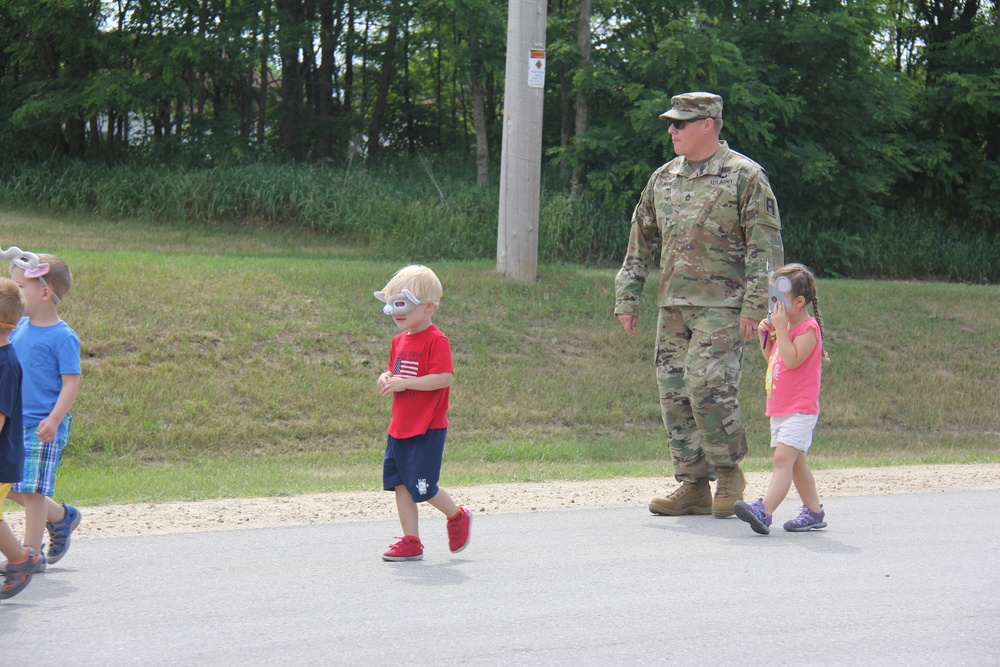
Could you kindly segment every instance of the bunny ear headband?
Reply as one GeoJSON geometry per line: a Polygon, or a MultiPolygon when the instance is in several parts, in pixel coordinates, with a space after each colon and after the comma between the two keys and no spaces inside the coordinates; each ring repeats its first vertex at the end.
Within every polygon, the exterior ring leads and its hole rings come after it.
{"type": "MultiPolygon", "coordinates": [[[[38,279],[40,283],[43,287],[49,287],[43,277],[48,274],[50,266],[48,263],[40,263],[37,255],[27,251],[23,251],[19,248],[15,246],[10,246],[7,250],[0,252],[0,258],[10,260],[10,269],[12,274],[14,267],[22,269],[26,278],[31,279],[38,279]]],[[[58,304],[60,299],[53,290],[52,297],[54,303],[58,304]]]]}
{"type": "Polygon", "coordinates": [[[23,251],[19,248],[15,246],[11,246],[7,250],[0,252],[0,258],[10,260],[11,264],[11,270],[15,267],[23,269],[27,278],[36,278],[46,274],[48,270],[48,264],[39,264],[39,259],[37,255],[27,251],[23,251]],[[29,275],[30,272],[35,275],[29,275]]]}

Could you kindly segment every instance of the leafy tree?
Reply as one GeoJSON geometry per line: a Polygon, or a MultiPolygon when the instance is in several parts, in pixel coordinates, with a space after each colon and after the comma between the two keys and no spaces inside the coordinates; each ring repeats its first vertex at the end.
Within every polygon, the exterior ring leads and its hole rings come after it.
{"type": "Polygon", "coordinates": [[[768,134],[753,157],[768,168],[786,216],[806,221],[821,229],[840,224],[849,228],[863,228],[879,218],[886,195],[903,168],[903,145],[897,133],[910,113],[908,88],[890,67],[873,59],[875,37],[883,17],[879,4],[863,1],[844,4],[830,0],[777,6],[769,2],[750,2],[735,9],[739,27],[735,40],[751,67],[766,80],[774,93],[771,103],[745,110],[738,97],[735,114],[742,127],[762,121],[768,134]]]}
{"type": "Polygon", "coordinates": [[[101,36],[96,26],[101,21],[100,0],[47,0],[42,8],[30,0],[9,0],[0,5],[0,115],[0,137],[12,154],[28,157],[47,157],[53,154],[81,156],[86,148],[83,110],[89,106],[85,96],[87,78],[100,66],[101,36]]]}
{"type": "MultiPolygon", "coordinates": [[[[998,233],[1000,224],[1000,31],[995,0],[672,0],[549,0],[543,145],[546,151],[546,191],[565,190],[566,200],[625,219],[650,171],[672,156],[665,124],[657,118],[679,91],[710,90],[725,97],[724,140],[768,169],[789,227],[833,233],[849,252],[852,237],[881,225],[885,212],[907,208],[970,232],[998,233]]],[[[486,184],[501,134],[506,0],[143,0],[4,0],[0,5],[0,140],[4,165],[57,158],[213,165],[258,160],[344,162],[401,155],[447,156],[452,164],[475,160],[478,183],[486,184]]]]}
{"type": "Polygon", "coordinates": [[[1000,233],[1000,130],[996,122],[1000,100],[1000,28],[995,4],[986,12],[978,0],[932,2],[916,0],[913,13],[918,23],[913,29],[926,44],[920,58],[910,63],[909,74],[920,91],[909,132],[910,179],[900,181],[897,190],[900,198],[922,203],[914,207],[935,211],[964,229],[1000,233]]]}

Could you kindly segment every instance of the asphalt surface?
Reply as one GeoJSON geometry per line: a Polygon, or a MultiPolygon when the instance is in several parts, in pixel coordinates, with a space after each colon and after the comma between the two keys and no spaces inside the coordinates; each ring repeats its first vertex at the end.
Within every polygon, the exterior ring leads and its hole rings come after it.
{"type": "Polygon", "coordinates": [[[0,604],[0,665],[165,665],[577,665],[1000,665],[1000,490],[962,493],[826,498],[828,529],[802,534],[785,533],[779,524],[797,512],[788,502],[778,510],[778,527],[762,537],[736,518],[651,516],[644,507],[474,516],[471,546],[458,555],[448,553],[444,521],[423,521],[424,561],[386,564],[379,557],[399,533],[398,523],[387,521],[75,541],[66,557],[16,597],[0,604]]]}

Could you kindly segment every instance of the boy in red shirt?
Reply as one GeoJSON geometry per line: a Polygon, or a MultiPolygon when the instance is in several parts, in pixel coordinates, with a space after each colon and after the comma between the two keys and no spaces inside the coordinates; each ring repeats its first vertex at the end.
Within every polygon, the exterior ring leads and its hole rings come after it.
{"type": "Polygon", "coordinates": [[[399,270],[375,297],[386,304],[382,311],[392,317],[400,332],[392,341],[388,369],[379,376],[376,386],[381,395],[394,397],[383,465],[383,487],[395,492],[397,509],[404,536],[382,555],[385,561],[421,560],[423,556],[423,546],[419,537],[417,503],[426,501],[448,517],[449,548],[454,554],[468,546],[472,516],[467,509],[456,504],[448,493],[438,485],[448,424],[447,414],[453,369],[449,339],[430,321],[442,295],[442,284],[430,268],[413,264],[399,270]]]}

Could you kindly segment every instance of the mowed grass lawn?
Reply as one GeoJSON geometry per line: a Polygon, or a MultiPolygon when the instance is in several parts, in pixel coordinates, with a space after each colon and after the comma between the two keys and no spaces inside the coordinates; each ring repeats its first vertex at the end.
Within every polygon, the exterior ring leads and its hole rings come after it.
{"type": "MultiPolygon", "coordinates": [[[[412,261],[401,246],[397,262],[370,261],[363,248],[347,247],[333,238],[236,227],[200,228],[50,217],[0,212],[0,246],[56,253],[68,261],[76,281],[60,312],[82,338],[83,385],[74,408],[73,434],[59,472],[57,495],[81,504],[272,495],[381,488],[381,457],[390,406],[373,388],[396,329],[372,295],[398,267],[412,261]]],[[[637,337],[627,337],[612,314],[614,267],[542,266],[534,284],[513,283],[496,273],[493,262],[429,262],[443,281],[445,294],[435,321],[452,340],[456,370],[442,484],[659,475],[670,470],[652,368],[655,278],[648,287],[637,337]]],[[[831,362],[825,365],[821,416],[810,458],[814,467],[1000,461],[1000,306],[1000,287],[929,283],[819,280],[819,292],[831,362]]],[[[769,470],[768,422],[763,413],[763,359],[752,344],[747,350],[741,400],[749,425],[748,469],[769,470]]]]}

